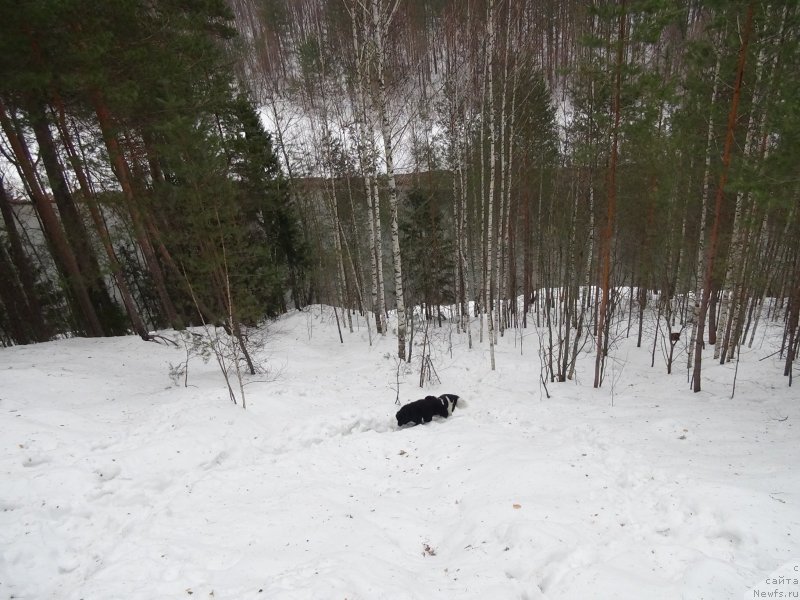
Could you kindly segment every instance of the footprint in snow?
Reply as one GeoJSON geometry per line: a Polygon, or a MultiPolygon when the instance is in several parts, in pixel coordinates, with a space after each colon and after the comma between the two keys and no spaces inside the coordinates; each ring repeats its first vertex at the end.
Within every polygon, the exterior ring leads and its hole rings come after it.
{"type": "Polygon", "coordinates": [[[35,467],[51,462],[52,460],[51,456],[41,455],[28,455],[23,459],[22,464],[23,467],[35,467]]]}
{"type": "Polygon", "coordinates": [[[118,465],[114,464],[110,464],[94,469],[94,473],[100,482],[106,482],[110,481],[114,479],[121,473],[121,469],[118,465]]]}
{"type": "Polygon", "coordinates": [[[200,465],[202,469],[207,471],[220,465],[227,459],[229,455],[227,451],[223,450],[217,453],[213,458],[200,465]]]}

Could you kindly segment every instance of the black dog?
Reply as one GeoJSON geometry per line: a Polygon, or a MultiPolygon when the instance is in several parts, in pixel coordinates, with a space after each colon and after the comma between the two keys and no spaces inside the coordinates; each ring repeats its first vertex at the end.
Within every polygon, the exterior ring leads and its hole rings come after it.
{"type": "Polygon", "coordinates": [[[396,413],[398,427],[411,423],[417,424],[430,422],[436,415],[446,418],[451,415],[459,400],[459,396],[452,394],[444,394],[438,397],[427,396],[423,399],[417,400],[402,406],[400,410],[396,413]]]}

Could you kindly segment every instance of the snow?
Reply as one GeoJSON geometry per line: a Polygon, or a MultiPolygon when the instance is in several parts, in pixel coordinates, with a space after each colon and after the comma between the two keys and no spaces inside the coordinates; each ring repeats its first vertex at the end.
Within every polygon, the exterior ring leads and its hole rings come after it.
{"type": "MultiPolygon", "coordinates": [[[[341,345],[331,311],[317,306],[271,323],[262,357],[270,371],[248,380],[246,411],[231,403],[215,363],[191,362],[187,388],[173,384],[168,367],[184,359],[184,350],[135,338],[75,339],[0,350],[0,599],[117,599],[188,598],[245,599],[323,599],[752,598],[771,589],[770,574],[797,574],[800,555],[799,402],[774,353],[781,338],[777,327],[759,335],[753,349],[743,349],[734,399],[729,398],[735,363],[721,366],[707,355],[702,393],[692,394],[680,365],[670,377],[659,355],[652,369],[648,350],[634,348],[634,337],[613,350],[613,367],[602,389],[591,389],[592,355],[580,359],[577,382],[548,385],[552,398],[543,395],[534,329],[503,337],[496,348],[498,370],[490,371],[487,345],[471,349],[449,324],[434,331],[433,362],[442,383],[419,389],[418,362],[399,372],[401,401],[454,392],[469,401],[448,419],[403,429],[395,427],[396,341],[391,335],[370,345],[363,320],[341,345]]],[[[784,598],[800,588],[784,579],[784,598]]]]}

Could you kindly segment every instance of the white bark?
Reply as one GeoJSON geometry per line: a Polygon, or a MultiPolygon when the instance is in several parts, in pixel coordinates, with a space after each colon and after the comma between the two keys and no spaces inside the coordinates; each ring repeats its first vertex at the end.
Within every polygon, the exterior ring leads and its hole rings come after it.
{"type": "Polygon", "coordinates": [[[405,359],[406,315],[404,300],[401,253],[399,239],[397,188],[394,173],[392,134],[388,112],[388,104],[385,80],[385,45],[388,34],[388,28],[397,7],[397,1],[392,8],[382,0],[372,0],[372,30],[376,61],[376,77],[378,85],[376,107],[378,112],[384,149],[384,154],[388,186],[391,219],[390,224],[394,272],[397,315],[398,353],[399,359],[405,359]]]}
{"type": "MultiPolygon", "coordinates": [[[[508,159],[507,174],[505,178],[505,208],[502,214],[504,225],[503,247],[504,253],[504,267],[502,273],[502,281],[501,288],[504,294],[509,292],[508,280],[510,271],[516,267],[510,263],[510,231],[511,223],[510,219],[512,176],[514,161],[514,140],[516,117],[517,83],[519,68],[515,66],[512,84],[512,95],[509,130],[508,159]]],[[[511,290],[511,298],[506,300],[514,307],[515,315],[517,310],[516,290],[511,290]]],[[[508,315],[508,310],[503,313],[508,315]]],[[[506,326],[511,325],[506,322],[506,326]]]]}
{"type": "MultiPolygon", "coordinates": [[[[745,156],[754,151],[754,146],[760,142],[760,149],[756,150],[756,158],[763,167],[769,154],[769,146],[766,142],[768,134],[767,125],[767,109],[756,110],[760,105],[763,98],[768,98],[772,94],[778,58],[777,49],[773,49],[773,56],[767,65],[765,61],[766,50],[762,48],[760,52],[756,75],[754,105],[751,111],[751,123],[755,114],[759,114],[760,123],[757,128],[757,136],[748,129],[745,156]],[[767,67],[767,83],[762,82],[763,67],[767,67]]],[[[732,360],[736,349],[742,347],[739,338],[743,329],[742,322],[745,318],[747,302],[734,313],[732,308],[729,318],[733,319],[730,338],[728,344],[727,361],[732,360]]],[[[736,253],[734,264],[744,263],[742,259],[743,248],[749,247],[753,238],[760,242],[761,232],[752,233],[749,228],[747,232],[738,238],[734,235],[733,240],[737,242],[736,247],[731,251],[736,253]]],[[[733,298],[738,301],[742,296],[742,289],[744,285],[745,269],[742,264],[733,291],[733,298]]],[[[786,23],[787,13],[786,8],[782,14],[780,29],[783,33],[786,23]]],[[[756,210],[755,203],[750,208],[752,217],[756,210]]],[[[776,44],[783,38],[782,34],[776,40],[776,44]]],[[[739,208],[737,195],[737,216],[739,208]]],[[[758,320],[757,314],[756,325],[758,320]]]]}
{"type": "Polygon", "coordinates": [[[486,281],[484,295],[486,306],[491,369],[495,371],[494,332],[493,308],[491,304],[492,271],[491,264],[491,259],[494,248],[493,225],[494,200],[496,171],[496,147],[498,142],[495,124],[493,93],[493,58],[495,41],[494,18],[494,0],[489,0],[487,26],[488,39],[486,53],[488,78],[487,87],[487,110],[489,121],[489,184],[487,214],[486,242],[487,246],[485,272],[486,270],[486,281]]]}
{"type": "Polygon", "coordinates": [[[378,190],[372,186],[375,180],[375,166],[374,137],[371,122],[367,115],[368,111],[364,91],[367,85],[364,58],[358,36],[356,15],[351,12],[353,43],[356,58],[357,82],[355,86],[356,99],[355,120],[358,142],[358,151],[368,208],[369,249],[370,261],[372,309],[375,319],[377,332],[385,336],[385,299],[381,273],[382,253],[382,241],[380,235],[380,226],[379,195],[372,193],[378,190]]]}
{"type": "MultiPolygon", "coordinates": [[[[372,189],[373,202],[372,213],[376,237],[374,250],[377,264],[378,306],[378,311],[380,312],[384,329],[382,331],[386,332],[387,328],[386,322],[387,314],[383,265],[383,250],[382,239],[383,241],[382,226],[380,216],[380,196],[376,173],[372,172],[371,176],[370,185],[372,189]]],[[[374,140],[372,143],[374,149],[374,140]]]]}
{"type": "MultiPolygon", "coordinates": [[[[448,42],[446,49],[446,76],[449,87],[447,110],[449,155],[450,167],[453,177],[453,211],[454,255],[456,301],[458,306],[459,320],[458,330],[468,334],[469,348],[472,346],[468,299],[469,291],[466,255],[466,221],[467,199],[466,180],[463,167],[466,162],[465,147],[466,118],[462,105],[463,98],[462,83],[458,55],[448,42]]],[[[456,45],[458,45],[458,32],[455,31],[456,45]]]]}
{"type": "MultiPolygon", "coordinates": [[[[707,205],[709,189],[711,161],[711,147],[713,139],[714,122],[712,109],[710,113],[707,138],[703,184],[701,216],[698,239],[697,264],[694,304],[691,316],[691,332],[688,350],[687,370],[691,370],[694,364],[694,353],[698,334],[703,336],[703,332],[698,332],[701,288],[700,280],[705,258],[705,232],[707,216],[707,205]]],[[[715,67],[713,88],[711,98],[711,107],[715,103],[717,95],[721,62],[721,52],[718,51],[715,67]]]]}
{"type": "MultiPolygon", "coordinates": [[[[723,291],[721,316],[717,324],[717,335],[714,353],[714,359],[720,359],[720,354],[726,337],[729,343],[728,349],[723,355],[723,360],[732,358],[735,342],[735,329],[730,329],[731,333],[729,337],[725,334],[729,329],[728,323],[738,308],[737,304],[744,274],[742,263],[742,254],[747,232],[742,230],[742,220],[745,201],[750,197],[739,191],[736,196],[736,202],[732,227],[731,241],[723,284],[727,289],[723,291]]],[[[748,122],[744,151],[744,157],[749,156],[752,152],[756,126],[755,122],[755,110],[751,110],[748,122]]],[[[763,67],[763,48],[760,59],[757,64],[756,71],[754,106],[759,104],[759,92],[763,67]]]]}
{"type": "Polygon", "coordinates": [[[505,289],[503,284],[504,274],[505,245],[507,230],[507,224],[505,219],[506,207],[506,187],[507,183],[506,170],[511,167],[506,161],[506,110],[507,104],[508,70],[510,36],[510,22],[511,8],[510,5],[507,9],[506,34],[504,48],[503,79],[501,99],[500,136],[500,185],[499,194],[500,204],[498,214],[498,234],[496,252],[495,276],[496,288],[495,342],[496,344],[498,332],[501,336],[504,329],[504,309],[503,311],[505,289]]]}

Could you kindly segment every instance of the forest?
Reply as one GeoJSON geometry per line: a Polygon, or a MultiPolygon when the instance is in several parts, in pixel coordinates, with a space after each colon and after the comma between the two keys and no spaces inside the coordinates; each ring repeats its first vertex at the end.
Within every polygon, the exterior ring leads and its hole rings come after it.
{"type": "Polygon", "coordinates": [[[354,314],[367,319],[371,335],[396,336],[398,359],[410,360],[420,329],[450,320],[474,344],[488,347],[492,370],[497,337],[532,328],[540,339],[541,381],[546,384],[571,380],[581,352],[595,360],[594,387],[603,385],[609,352],[621,336],[632,336],[654,356],[665,351],[667,372],[684,369],[695,393],[702,387],[702,349],[709,344],[719,362],[733,362],[767,319],[783,324],[782,373],[790,383],[800,337],[800,8],[796,1],[684,0],[113,0],[89,3],[79,0],[1,1],[0,7],[0,344],[8,347],[68,337],[138,336],[154,340],[161,329],[211,325],[223,330],[251,370],[247,332],[265,320],[315,303],[334,306],[342,331],[353,327],[354,314]]]}

